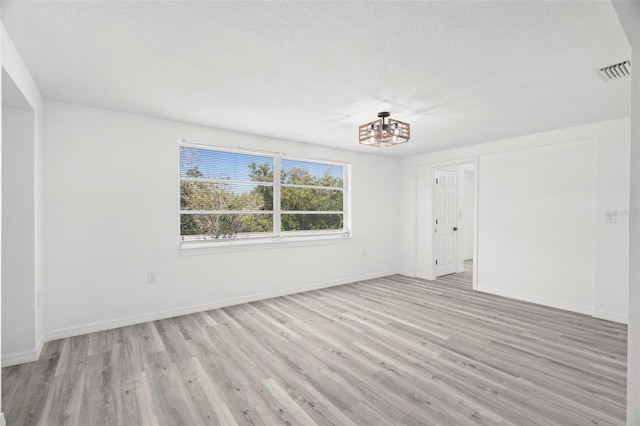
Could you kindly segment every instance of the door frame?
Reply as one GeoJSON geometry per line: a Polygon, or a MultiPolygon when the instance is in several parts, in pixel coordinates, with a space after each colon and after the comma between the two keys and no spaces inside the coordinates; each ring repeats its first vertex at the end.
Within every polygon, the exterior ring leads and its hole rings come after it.
{"type": "Polygon", "coordinates": [[[435,169],[468,164],[474,164],[474,205],[473,220],[474,224],[473,239],[473,289],[477,291],[478,285],[480,257],[478,250],[479,208],[479,156],[443,161],[416,165],[416,262],[415,277],[434,281],[435,277],[434,263],[435,265],[434,248],[435,240],[433,236],[434,206],[433,202],[435,181],[435,169]]]}

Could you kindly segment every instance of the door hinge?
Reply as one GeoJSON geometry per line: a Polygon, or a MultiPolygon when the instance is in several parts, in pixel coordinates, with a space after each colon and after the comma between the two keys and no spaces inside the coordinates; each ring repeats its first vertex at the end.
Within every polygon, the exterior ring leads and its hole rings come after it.
{"type": "Polygon", "coordinates": [[[435,183],[438,184],[439,183],[439,179],[437,178],[436,177],[435,183]]]}
{"type": "Polygon", "coordinates": [[[438,265],[438,261],[436,258],[435,264],[438,265]]]}
{"type": "Polygon", "coordinates": [[[435,219],[436,226],[438,223],[438,219],[435,219]]]}

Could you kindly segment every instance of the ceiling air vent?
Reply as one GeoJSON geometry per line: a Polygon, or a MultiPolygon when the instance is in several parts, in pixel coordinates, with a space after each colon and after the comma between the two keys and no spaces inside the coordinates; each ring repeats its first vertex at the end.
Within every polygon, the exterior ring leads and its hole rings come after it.
{"type": "Polygon", "coordinates": [[[630,61],[626,61],[619,63],[605,67],[600,69],[600,73],[603,78],[608,81],[623,78],[628,78],[631,74],[631,65],[630,61]]]}

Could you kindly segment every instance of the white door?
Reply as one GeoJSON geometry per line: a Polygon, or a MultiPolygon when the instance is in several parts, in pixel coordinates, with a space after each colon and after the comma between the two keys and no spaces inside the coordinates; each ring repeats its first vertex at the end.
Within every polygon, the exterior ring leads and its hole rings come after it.
{"type": "Polygon", "coordinates": [[[434,202],[434,263],[435,277],[447,274],[455,273],[457,269],[457,198],[456,173],[450,171],[435,169],[434,202]]]}

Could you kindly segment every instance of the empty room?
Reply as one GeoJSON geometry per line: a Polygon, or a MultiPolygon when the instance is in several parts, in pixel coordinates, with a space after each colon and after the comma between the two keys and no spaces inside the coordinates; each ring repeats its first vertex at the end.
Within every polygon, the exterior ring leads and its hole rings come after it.
{"type": "Polygon", "coordinates": [[[640,11],[639,1],[95,1],[0,1],[1,155],[1,374],[0,426],[29,425],[441,425],[640,425],[640,11]]]}

